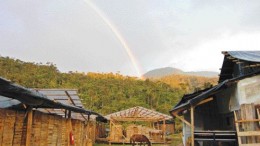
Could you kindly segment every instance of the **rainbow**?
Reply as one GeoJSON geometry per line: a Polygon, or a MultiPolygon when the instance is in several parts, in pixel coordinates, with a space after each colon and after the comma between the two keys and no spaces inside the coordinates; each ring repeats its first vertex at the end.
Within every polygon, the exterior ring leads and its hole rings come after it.
{"type": "Polygon", "coordinates": [[[88,0],[84,0],[84,2],[88,4],[97,14],[103,20],[106,25],[107,23],[107,25],[114,34],[121,44],[125,50],[128,55],[129,58],[138,76],[138,77],[142,78],[142,73],[143,73],[140,66],[131,49],[124,38],[112,22],[106,17],[105,18],[105,14],[97,7],[90,1],[88,0]]]}

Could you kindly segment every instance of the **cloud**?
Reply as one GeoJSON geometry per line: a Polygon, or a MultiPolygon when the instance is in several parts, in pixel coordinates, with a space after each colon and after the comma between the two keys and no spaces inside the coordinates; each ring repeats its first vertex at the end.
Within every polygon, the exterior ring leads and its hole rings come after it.
{"type": "MultiPolygon", "coordinates": [[[[259,33],[260,20],[258,19],[260,12],[260,2],[257,0],[248,1],[240,0],[222,1],[192,0],[188,1],[178,0],[109,0],[91,0],[105,15],[115,26],[125,39],[144,71],[171,65],[188,71],[193,70],[212,70],[217,71],[222,61],[221,51],[233,49],[243,50],[253,49],[258,50],[260,40],[259,33]]],[[[0,41],[1,55],[15,57],[26,61],[47,62],[54,62],[63,71],[75,70],[82,71],[116,72],[119,71],[124,74],[131,75],[137,75],[124,49],[113,33],[96,12],[82,0],[77,1],[71,0],[37,0],[39,1],[27,0],[22,1],[14,0],[0,1],[0,41]]]]}

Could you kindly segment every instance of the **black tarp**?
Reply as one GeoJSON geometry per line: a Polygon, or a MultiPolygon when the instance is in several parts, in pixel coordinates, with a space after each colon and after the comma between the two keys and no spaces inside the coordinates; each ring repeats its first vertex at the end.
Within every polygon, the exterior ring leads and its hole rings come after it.
{"type": "Polygon", "coordinates": [[[174,109],[170,110],[170,114],[171,113],[177,110],[182,109],[184,110],[199,103],[200,102],[208,98],[213,96],[215,94],[223,89],[227,88],[229,85],[235,82],[243,79],[246,78],[253,76],[258,75],[260,74],[260,71],[258,71],[247,75],[235,78],[227,80],[226,80],[211,88],[210,88],[196,92],[192,94],[184,95],[183,97],[177,105],[172,108],[174,109]]]}
{"type": "MultiPolygon", "coordinates": [[[[3,99],[3,101],[7,100],[5,104],[10,104],[10,106],[14,106],[16,104],[20,104],[16,101],[18,101],[26,105],[30,106],[34,108],[49,108],[64,109],[79,113],[81,113],[89,115],[95,115],[99,118],[96,118],[100,121],[106,121],[106,119],[101,115],[95,112],[81,108],[69,105],[66,105],[59,102],[53,101],[47,98],[47,96],[33,90],[28,89],[16,84],[12,83],[6,79],[0,78],[0,95],[3,96],[4,96],[4,98],[14,99],[16,100],[12,100],[8,101],[9,100],[3,99]]],[[[3,105],[4,103],[4,102],[2,103],[3,105]]],[[[2,105],[4,106],[2,108],[6,106],[2,105]]]]}

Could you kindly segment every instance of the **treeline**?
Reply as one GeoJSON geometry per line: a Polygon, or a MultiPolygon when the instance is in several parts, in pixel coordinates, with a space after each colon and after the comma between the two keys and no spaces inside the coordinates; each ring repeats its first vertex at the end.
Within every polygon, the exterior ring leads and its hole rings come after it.
{"type": "Polygon", "coordinates": [[[103,115],[135,106],[142,106],[148,108],[157,110],[161,112],[166,113],[177,103],[184,93],[184,90],[177,88],[173,88],[169,85],[159,81],[141,80],[133,77],[123,76],[119,74],[108,73],[104,74],[94,73],[87,73],[89,74],[74,72],[64,73],[60,72],[54,64],[50,63],[45,64],[26,62],[20,60],[7,57],[0,57],[0,76],[8,79],[16,83],[29,88],[69,88],[78,89],[80,98],[87,109],[90,109],[105,114],[103,115]]]}
{"type": "Polygon", "coordinates": [[[186,93],[192,93],[203,89],[208,88],[217,84],[218,80],[218,78],[216,77],[206,77],[190,75],[175,74],[167,76],[158,79],[154,81],[160,81],[165,83],[169,85],[173,88],[177,88],[180,89],[186,93]]]}
{"type": "Polygon", "coordinates": [[[136,106],[141,106],[159,111],[168,114],[169,110],[176,104],[185,93],[191,92],[197,88],[202,88],[207,87],[216,82],[216,80],[212,79],[179,75],[167,76],[155,81],[149,80],[150,79],[142,80],[137,78],[110,73],[88,73],[88,74],[76,72],[61,73],[53,63],[48,63],[44,64],[40,63],[25,62],[20,60],[7,57],[0,57],[0,76],[10,80],[16,83],[29,88],[70,88],[77,89],[80,97],[86,109],[90,109],[105,115],[114,112],[124,109],[136,106]]]}

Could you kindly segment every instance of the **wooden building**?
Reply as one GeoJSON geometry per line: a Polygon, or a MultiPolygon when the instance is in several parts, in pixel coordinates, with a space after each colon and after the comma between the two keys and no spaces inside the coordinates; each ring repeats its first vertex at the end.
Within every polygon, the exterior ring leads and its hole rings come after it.
{"type": "Polygon", "coordinates": [[[0,145],[7,146],[27,146],[66,145],[66,146],[71,145],[83,146],[95,141],[96,135],[96,118],[101,122],[107,121],[100,115],[92,111],[84,109],[77,95],[76,90],[62,90],[58,89],[38,90],[28,89],[18,85],[14,84],[7,80],[0,78],[0,145]]]}
{"type": "Polygon", "coordinates": [[[138,106],[128,109],[124,110],[104,116],[109,120],[110,126],[110,131],[109,136],[108,138],[110,143],[128,143],[130,139],[130,137],[134,134],[141,134],[145,135],[149,138],[152,143],[165,143],[166,133],[166,121],[172,120],[172,117],[149,109],[138,106]]]}
{"type": "Polygon", "coordinates": [[[175,117],[179,119],[183,122],[183,142],[185,146],[209,146],[213,145],[246,146],[255,146],[260,145],[260,77],[260,51],[231,51],[227,52],[223,52],[224,56],[224,59],[219,79],[219,84],[211,88],[206,89],[190,94],[184,96],[180,101],[170,112],[175,117]]]}

